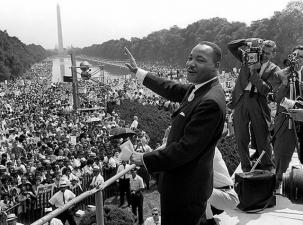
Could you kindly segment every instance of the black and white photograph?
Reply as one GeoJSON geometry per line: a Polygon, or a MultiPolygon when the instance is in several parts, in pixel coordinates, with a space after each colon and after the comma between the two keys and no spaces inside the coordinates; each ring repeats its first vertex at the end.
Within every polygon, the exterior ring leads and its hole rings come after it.
{"type": "Polygon", "coordinates": [[[1,0],[0,15],[0,225],[269,225],[303,225],[303,0],[114,0],[1,0]]]}

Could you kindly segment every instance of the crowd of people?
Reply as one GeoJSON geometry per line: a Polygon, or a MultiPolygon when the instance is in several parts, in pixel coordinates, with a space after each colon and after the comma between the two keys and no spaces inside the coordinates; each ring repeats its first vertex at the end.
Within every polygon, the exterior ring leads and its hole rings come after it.
{"type": "MultiPolygon", "coordinates": [[[[35,202],[42,186],[53,185],[55,189],[59,187],[60,181],[65,180],[71,190],[78,188],[83,189],[83,179],[86,175],[91,177],[90,183],[91,189],[104,181],[103,175],[107,171],[112,171],[114,175],[121,162],[118,157],[119,149],[116,142],[111,138],[110,129],[119,126],[131,126],[123,121],[115,111],[107,112],[106,102],[112,99],[116,100],[121,99],[116,91],[107,86],[89,82],[80,81],[80,86],[87,90],[79,94],[81,110],[75,112],[71,111],[72,107],[71,98],[71,84],[65,83],[51,84],[52,70],[52,61],[46,61],[35,65],[25,74],[32,79],[21,79],[0,83],[0,113],[1,118],[0,133],[0,212],[5,212],[22,202],[26,202],[28,208],[35,202]],[[99,176],[96,180],[93,176],[99,176]]],[[[22,207],[17,207],[15,213],[22,213],[22,207]]],[[[140,136],[142,136],[139,130],[135,129],[140,136]]]]}

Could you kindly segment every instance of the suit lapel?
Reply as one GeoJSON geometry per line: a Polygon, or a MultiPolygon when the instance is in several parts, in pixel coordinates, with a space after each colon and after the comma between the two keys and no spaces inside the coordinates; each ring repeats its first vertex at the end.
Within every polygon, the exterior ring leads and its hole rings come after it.
{"type": "Polygon", "coordinates": [[[208,83],[201,87],[196,91],[195,92],[195,96],[193,100],[192,101],[188,101],[188,97],[193,89],[194,88],[194,84],[193,87],[189,88],[189,91],[187,93],[180,106],[171,116],[172,118],[176,116],[181,110],[182,109],[183,109],[190,103],[194,102],[200,96],[202,96],[207,93],[208,90],[210,90],[210,88],[218,84],[219,84],[218,78],[208,83]]]}

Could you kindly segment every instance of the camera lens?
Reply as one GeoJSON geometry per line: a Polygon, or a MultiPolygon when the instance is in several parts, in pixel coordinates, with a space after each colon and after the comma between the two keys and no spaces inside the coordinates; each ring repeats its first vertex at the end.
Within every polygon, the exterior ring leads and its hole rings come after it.
{"type": "Polygon", "coordinates": [[[303,169],[300,169],[293,167],[289,173],[285,173],[283,176],[282,195],[288,198],[292,203],[303,204],[303,169]]]}

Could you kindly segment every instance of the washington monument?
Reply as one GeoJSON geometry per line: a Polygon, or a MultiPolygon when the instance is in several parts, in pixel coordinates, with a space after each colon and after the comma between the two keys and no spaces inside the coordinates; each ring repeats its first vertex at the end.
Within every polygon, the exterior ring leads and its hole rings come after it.
{"type": "Polygon", "coordinates": [[[57,80],[54,82],[63,82],[63,78],[65,75],[64,57],[63,41],[62,34],[61,18],[60,11],[60,7],[58,2],[57,7],[57,20],[58,38],[58,50],[60,62],[60,76],[57,76],[57,80]]]}

